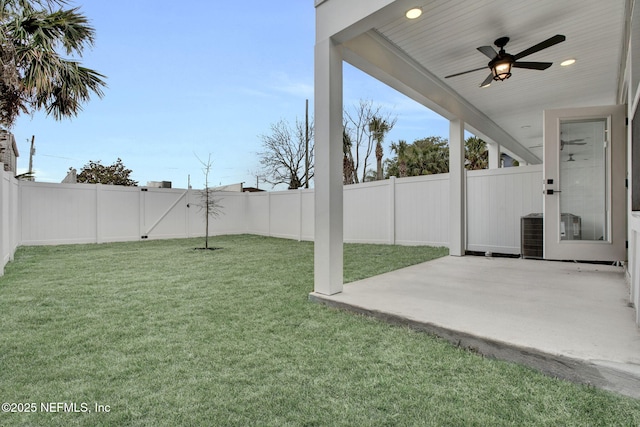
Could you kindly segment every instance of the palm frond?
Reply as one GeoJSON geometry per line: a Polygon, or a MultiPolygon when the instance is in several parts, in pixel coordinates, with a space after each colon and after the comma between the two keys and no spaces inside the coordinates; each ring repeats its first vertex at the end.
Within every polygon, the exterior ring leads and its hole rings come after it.
{"type": "Polygon", "coordinates": [[[103,97],[106,77],[94,70],[82,66],[76,59],[82,56],[84,49],[93,45],[96,31],[77,7],[65,10],[60,8],[68,3],[67,0],[0,0],[0,78],[1,82],[0,119],[3,125],[10,127],[21,112],[43,109],[56,119],[76,116],[82,109],[81,105],[89,100],[92,94],[103,97]],[[61,52],[72,58],[68,59],[60,57],[61,52]]]}

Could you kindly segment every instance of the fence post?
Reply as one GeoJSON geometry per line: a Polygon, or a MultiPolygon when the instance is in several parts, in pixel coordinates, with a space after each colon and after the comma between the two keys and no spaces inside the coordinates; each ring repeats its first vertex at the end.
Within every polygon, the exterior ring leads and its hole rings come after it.
{"type": "MultiPolygon", "coordinates": [[[[7,221],[9,227],[7,235],[8,240],[5,238],[5,245],[9,244],[7,249],[6,245],[4,250],[8,249],[9,253],[9,261],[13,261],[15,249],[17,248],[17,240],[18,236],[17,232],[19,223],[18,223],[16,214],[18,207],[18,201],[17,184],[12,175],[8,180],[5,188],[6,200],[8,200],[6,213],[7,217],[6,221],[7,221]]],[[[0,170],[2,170],[1,166],[0,170]]]]}
{"type": "Polygon", "coordinates": [[[96,232],[96,243],[102,243],[101,228],[101,200],[102,184],[97,183],[99,184],[95,184],[96,198],[96,216],[95,220],[96,232]]]}
{"type": "Polygon", "coordinates": [[[191,201],[191,188],[187,188],[187,192],[185,204],[185,211],[184,209],[185,215],[185,238],[189,238],[190,236],[190,217],[189,212],[191,201]]]}
{"type": "Polygon", "coordinates": [[[140,240],[144,239],[142,237],[144,232],[145,220],[144,222],[145,212],[145,194],[147,194],[141,190],[143,189],[140,189],[139,193],[138,191],[139,197],[139,227],[138,236],[139,240],[140,240]]]}
{"type": "Polygon", "coordinates": [[[8,192],[5,185],[4,173],[4,164],[0,161],[0,276],[4,275],[5,258],[5,254],[11,251],[8,232],[9,228],[7,222],[8,218],[4,213],[8,211],[9,205],[5,202],[10,202],[9,197],[5,197],[8,192]]]}
{"type": "Polygon", "coordinates": [[[303,221],[302,214],[303,216],[302,199],[302,194],[303,188],[299,188],[298,195],[298,207],[299,211],[298,220],[298,242],[302,241],[302,229],[303,221]]]}
{"type": "Polygon", "coordinates": [[[396,202],[395,204],[396,176],[391,176],[388,183],[389,187],[389,244],[394,245],[395,243],[395,231],[396,229],[395,218],[396,202]]]}
{"type": "Polygon", "coordinates": [[[271,238],[271,193],[273,192],[268,192],[268,198],[267,196],[268,201],[267,206],[267,217],[268,221],[267,228],[267,236],[271,238]]]}
{"type": "Polygon", "coordinates": [[[243,203],[243,207],[245,222],[245,232],[250,235],[249,218],[249,196],[250,192],[246,190],[243,194],[244,198],[243,203]]]}

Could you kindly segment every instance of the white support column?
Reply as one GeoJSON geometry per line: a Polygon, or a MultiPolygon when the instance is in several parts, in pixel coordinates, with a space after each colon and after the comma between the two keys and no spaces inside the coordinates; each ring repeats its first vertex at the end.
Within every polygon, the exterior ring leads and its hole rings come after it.
{"type": "Polygon", "coordinates": [[[332,40],[328,39],[317,43],[315,47],[315,95],[314,99],[315,145],[315,172],[314,176],[315,196],[315,234],[314,257],[314,291],[321,294],[330,295],[342,292],[343,286],[343,173],[342,127],[343,91],[342,55],[341,48],[335,45],[332,40]]]}
{"type": "Polygon", "coordinates": [[[488,156],[488,165],[489,169],[497,169],[501,167],[500,145],[496,143],[487,142],[488,156]]]}
{"type": "Polygon", "coordinates": [[[465,252],[465,198],[464,137],[464,122],[459,119],[450,121],[449,154],[449,173],[450,177],[449,182],[450,190],[450,219],[449,254],[455,256],[464,256],[465,252]]]}

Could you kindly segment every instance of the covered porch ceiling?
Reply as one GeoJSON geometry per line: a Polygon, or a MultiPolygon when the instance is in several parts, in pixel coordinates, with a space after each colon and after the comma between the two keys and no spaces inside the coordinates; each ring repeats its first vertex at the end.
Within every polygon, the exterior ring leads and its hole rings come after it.
{"type": "Polygon", "coordinates": [[[337,0],[316,0],[319,21],[332,23],[317,27],[326,34],[318,34],[319,38],[329,36],[343,47],[344,60],[449,119],[463,119],[467,130],[491,142],[498,143],[508,152],[529,163],[541,163],[543,153],[543,110],[548,109],[617,104],[626,101],[621,85],[626,56],[627,0],[597,1],[571,0],[474,0],[375,0],[365,6],[374,13],[353,23],[341,15],[347,7],[358,8],[359,0],[354,0],[354,5],[337,0]],[[505,50],[514,55],[557,34],[566,35],[566,41],[525,57],[527,61],[554,62],[551,67],[543,71],[514,68],[510,80],[493,82],[487,89],[478,86],[488,76],[489,69],[445,79],[449,75],[487,65],[489,59],[476,49],[481,46],[492,45],[497,38],[505,36],[511,38],[505,50]],[[418,19],[410,20],[405,17],[406,10],[419,6],[423,13],[418,19]],[[561,67],[559,63],[570,58],[577,60],[573,66],[561,67]]]}

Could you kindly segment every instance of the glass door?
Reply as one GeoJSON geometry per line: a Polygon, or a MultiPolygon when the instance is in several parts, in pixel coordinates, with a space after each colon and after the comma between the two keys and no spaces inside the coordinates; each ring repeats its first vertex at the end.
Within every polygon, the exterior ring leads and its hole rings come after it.
{"type": "Polygon", "coordinates": [[[559,199],[559,240],[576,240],[609,241],[609,196],[608,186],[609,166],[608,119],[560,120],[559,177],[560,190],[559,199]]]}
{"type": "Polygon", "coordinates": [[[549,259],[606,261],[622,261],[626,259],[626,232],[625,209],[626,191],[624,183],[625,175],[625,144],[624,109],[620,106],[545,111],[544,158],[544,258],[549,259]]]}

